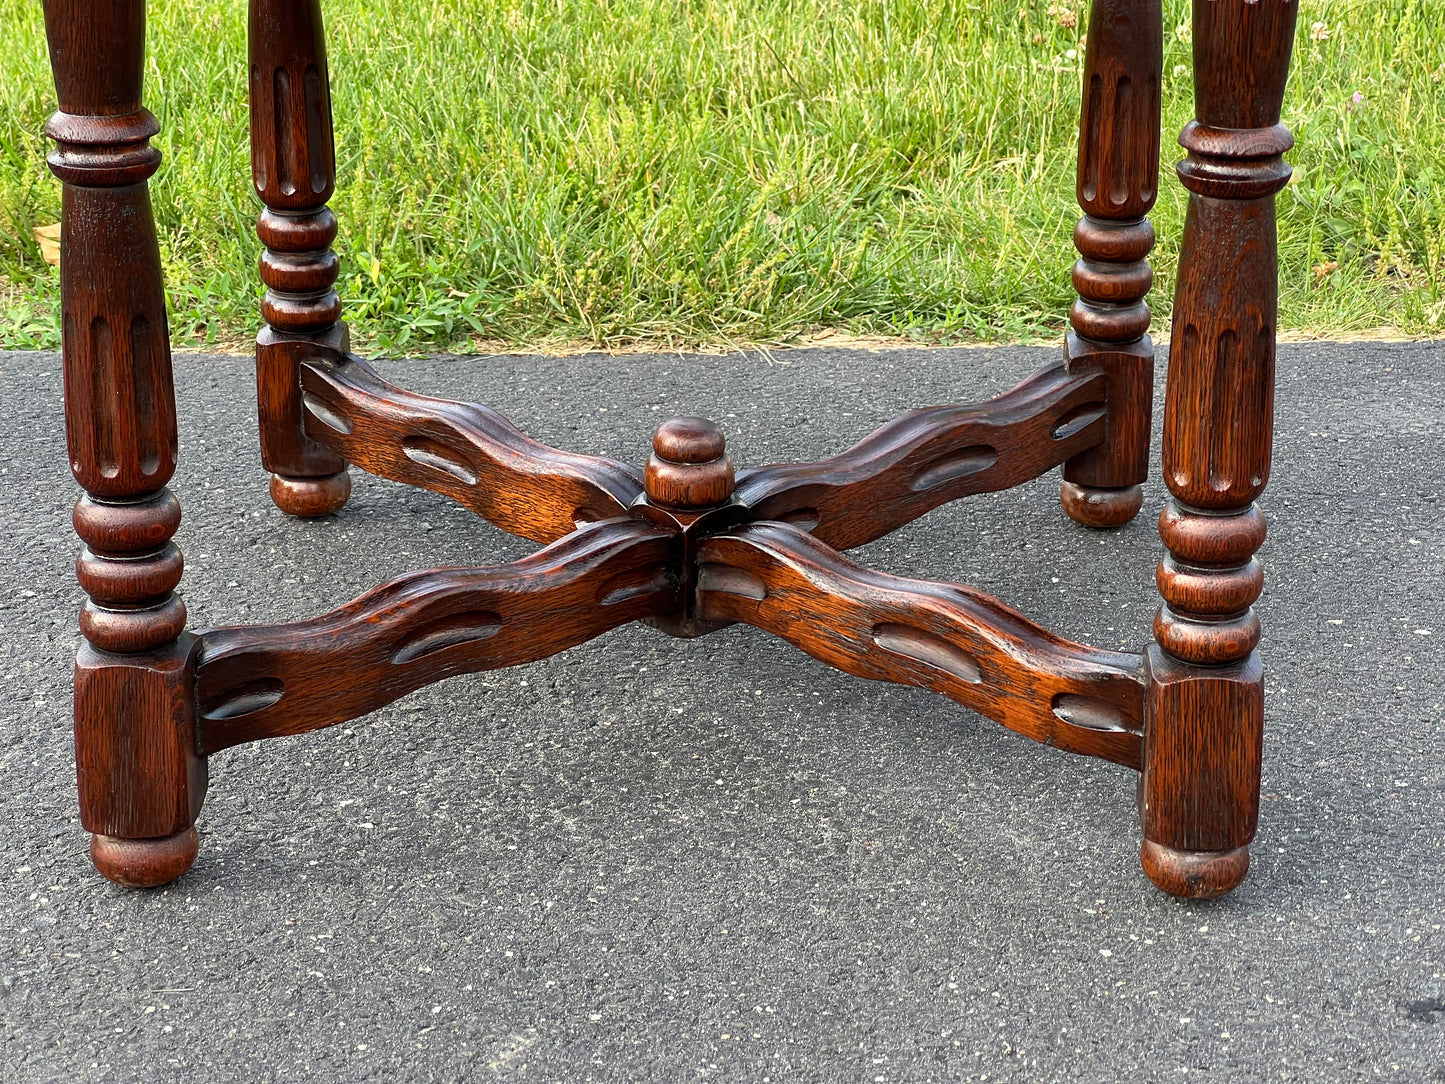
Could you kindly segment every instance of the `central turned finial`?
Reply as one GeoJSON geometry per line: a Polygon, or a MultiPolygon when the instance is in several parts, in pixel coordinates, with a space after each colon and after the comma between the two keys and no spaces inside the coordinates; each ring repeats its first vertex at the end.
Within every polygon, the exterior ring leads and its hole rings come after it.
{"type": "Polygon", "coordinates": [[[734,468],[726,453],[725,437],[719,427],[710,420],[696,417],[671,418],[658,427],[653,436],[653,453],[645,466],[644,483],[649,503],[672,509],[700,510],[723,505],[732,497],[735,478],[734,468]]]}

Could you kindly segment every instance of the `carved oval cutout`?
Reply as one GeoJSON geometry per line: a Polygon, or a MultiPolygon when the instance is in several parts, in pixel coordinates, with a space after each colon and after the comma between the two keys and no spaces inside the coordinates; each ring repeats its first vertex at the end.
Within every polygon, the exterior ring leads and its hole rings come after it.
{"type": "Polygon", "coordinates": [[[468,485],[475,485],[478,479],[476,474],[468,467],[457,459],[454,453],[438,442],[424,437],[408,437],[403,442],[403,452],[414,462],[449,474],[468,485]]]}
{"type": "Polygon", "coordinates": [[[210,704],[203,706],[203,717],[212,720],[233,719],[265,709],[277,703],[284,694],[285,688],[282,680],[272,677],[264,677],[245,682],[224,691],[210,704]]]}
{"type": "Polygon", "coordinates": [[[873,631],[874,642],[885,650],[917,661],[969,683],[979,683],[983,681],[981,668],[974,657],[941,637],[903,624],[887,623],[875,627],[873,631]]]}
{"type": "Polygon", "coordinates": [[[1079,433],[1105,414],[1105,405],[1100,403],[1089,403],[1076,408],[1068,413],[1057,423],[1052,431],[1053,438],[1057,440],[1065,440],[1079,433]]]}
{"type": "Polygon", "coordinates": [[[579,529],[589,524],[612,518],[618,518],[618,512],[614,510],[609,511],[589,505],[585,505],[576,509],[573,514],[573,520],[575,527],[579,529]]]}
{"type": "Polygon", "coordinates": [[[730,566],[714,563],[704,563],[699,568],[697,584],[699,591],[714,591],[761,601],[767,597],[766,585],[760,577],[748,571],[730,566]]]}
{"type": "Polygon", "coordinates": [[[772,519],[792,525],[806,532],[812,532],[818,525],[821,518],[819,511],[814,508],[799,508],[772,519]]]}
{"type": "Polygon", "coordinates": [[[302,395],[303,404],[307,410],[321,422],[336,431],[348,435],[352,433],[354,427],[349,419],[333,410],[311,392],[303,390],[302,395]]]}
{"type": "Polygon", "coordinates": [[[643,596],[672,591],[676,585],[672,576],[664,569],[641,569],[610,580],[603,585],[598,593],[599,605],[612,606],[643,596]]]}
{"type": "Polygon", "coordinates": [[[451,615],[432,622],[407,637],[392,656],[392,664],[401,665],[445,649],[487,639],[495,635],[501,629],[502,619],[497,613],[483,610],[471,610],[451,615]]]}
{"type": "Polygon", "coordinates": [[[1121,712],[1113,706],[1101,700],[1074,694],[1060,693],[1053,698],[1051,706],[1054,714],[1062,721],[1076,727],[1103,732],[1130,732],[1121,712]]]}
{"type": "Polygon", "coordinates": [[[982,472],[992,467],[997,461],[998,455],[995,449],[986,445],[977,445],[968,447],[939,459],[920,472],[914,480],[911,487],[916,492],[921,492],[939,487],[982,472]]]}

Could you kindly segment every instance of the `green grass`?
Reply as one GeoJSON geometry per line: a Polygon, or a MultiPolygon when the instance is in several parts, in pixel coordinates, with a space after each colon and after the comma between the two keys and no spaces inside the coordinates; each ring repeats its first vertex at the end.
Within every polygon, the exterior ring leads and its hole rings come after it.
{"type": "MultiPolygon", "coordinates": [[[[933,341],[1056,337],[1068,308],[1082,0],[359,0],[327,0],[339,178],[333,206],[342,224],[340,289],[357,339],[383,349],[413,351],[484,342],[504,344],[717,345],[785,341],[823,327],[933,341]]],[[[1434,0],[1304,0],[1285,120],[1297,133],[1296,183],[1280,195],[1283,329],[1338,334],[1382,327],[1423,335],[1445,331],[1445,26],[1434,0]]],[[[161,118],[164,164],[153,185],[176,342],[237,343],[253,334],[257,317],[255,210],[247,166],[243,3],[152,0],[146,103],[161,118]]],[[[58,274],[42,260],[31,229],[57,219],[60,187],[44,167],[41,129],[54,101],[36,0],[0,0],[0,346],[56,346],[58,274]]],[[[1185,0],[1166,0],[1165,121],[1168,143],[1192,113],[1185,0]]],[[[1156,321],[1165,328],[1183,209],[1183,190],[1166,182],[1158,206],[1156,321]]]]}

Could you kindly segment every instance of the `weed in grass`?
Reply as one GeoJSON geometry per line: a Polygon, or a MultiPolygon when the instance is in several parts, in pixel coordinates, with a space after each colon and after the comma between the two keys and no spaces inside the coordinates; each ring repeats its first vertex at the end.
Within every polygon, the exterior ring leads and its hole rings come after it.
{"type": "MultiPolygon", "coordinates": [[[[1056,337],[1069,307],[1074,153],[1084,12],[1081,0],[527,0],[327,0],[339,179],[334,207],[342,224],[340,287],[357,339],[389,351],[422,351],[482,341],[529,345],[578,340],[602,346],[730,344],[790,340],[822,326],[929,341],[1056,337]]],[[[1297,133],[1296,180],[1280,197],[1282,327],[1338,333],[1385,325],[1419,334],[1445,328],[1445,27],[1428,0],[1304,0],[1285,120],[1297,133]]],[[[165,164],[152,185],[176,341],[228,345],[246,340],[257,325],[256,243],[246,144],[244,5],[152,0],[146,103],[160,117],[165,164]]],[[[54,104],[38,3],[0,0],[4,79],[0,91],[0,346],[55,347],[58,285],[31,232],[58,215],[59,187],[44,168],[43,121],[54,104]]],[[[1166,0],[1165,141],[1191,116],[1187,0],[1166,0]]],[[[1164,184],[1155,218],[1159,228],[1157,322],[1166,327],[1185,196],[1177,184],[1164,184]]]]}

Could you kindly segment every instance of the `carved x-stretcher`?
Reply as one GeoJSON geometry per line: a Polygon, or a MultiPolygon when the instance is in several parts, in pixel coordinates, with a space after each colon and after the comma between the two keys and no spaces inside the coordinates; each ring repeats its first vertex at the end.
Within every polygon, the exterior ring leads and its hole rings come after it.
{"type": "Polygon", "coordinates": [[[542,446],[488,407],[431,399],[391,385],[351,352],[337,297],[331,112],[319,0],[251,0],[249,81],[265,319],[256,350],[262,452],[276,505],[298,517],[336,514],[350,495],[348,466],[441,493],[544,549],[509,565],[409,573],[330,613],[296,624],[187,632],[176,531],[181,507],[168,489],[178,445],[162,278],[146,183],[159,165],[155,118],[141,106],[144,0],[45,0],[46,20],[59,99],[50,166],[64,184],[62,271],[67,426],[72,470],[86,492],[75,508],[85,602],[74,693],[80,806],[96,868],[120,884],[151,887],[176,879],[194,862],[208,756],[240,743],[316,730],[363,715],[444,677],[542,659],[633,620],[688,638],[740,621],[771,633],[850,675],[927,687],[1030,738],[1139,771],[1143,869],[1158,886],[1180,896],[1218,896],[1244,879],[1257,818],[1263,712],[1257,600],[1264,519],[1254,503],[1269,474],[1276,308],[1274,194],[1288,182],[1290,135],[1279,123],[1298,0],[1194,0],[1196,119],[1179,139],[1189,154],[1176,170],[1190,194],[1178,280],[1164,428],[1161,596],[1154,643],[1138,655],[1063,641],[987,595],[960,585],[915,581],[860,567],[841,555],[961,496],[1009,488],[1063,466],[1063,509],[1087,527],[1120,526],[1139,512],[1147,469],[1153,358],[1147,302],[1160,145],[1161,0],[1094,0],[1088,34],[1078,168],[1077,294],[1063,360],[988,403],[915,410],[830,460],[734,472],[718,427],[697,417],[663,423],[646,469],[542,446]]]}

